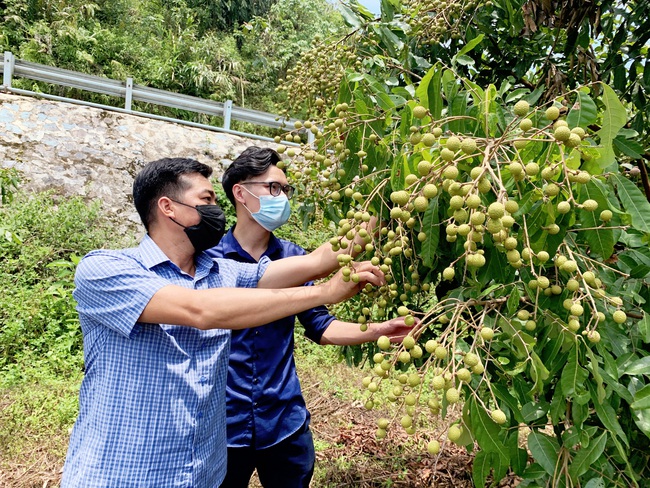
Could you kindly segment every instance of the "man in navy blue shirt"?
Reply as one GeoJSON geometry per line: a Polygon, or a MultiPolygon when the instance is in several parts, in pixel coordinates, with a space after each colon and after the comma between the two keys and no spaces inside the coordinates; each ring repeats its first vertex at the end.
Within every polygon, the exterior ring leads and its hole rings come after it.
{"type": "MultiPolygon", "coordinates": [[[[309,427],[309,414],[302,395],[293,357],[295,315],[290,315],[254,329],[233,331],[231,337],[231,349],[227,382],[227,421],[228,459],[227,474],[221,488],[246,487],[255,468],[263,486],[281,488],[308,487],[313,473],[315,457],[313,440],[309,427]]],[[[289,200],[295,190],[288,184],[285,172],[276,166],[281,157],[272,149],[249,147],[225,171],[222,182],[225,193],[236,209],[237,223],[208,254],[218,258],[228,258],[244,263],[256,263],[266,258],[275,261],[292,256],[305,255],[306,251],[294,243],[276,238],[272,232],[287,221],[290,213],[289,200]]],[[[341,322],[331,315],[323,305],[297,314],[308,338],[319,344],[351,345],[375,340],[383,334],[398,342],[411,330],[400,318],[377,324],[370,324],[366,332],[362,332],[357,324],[341,322]]]]}

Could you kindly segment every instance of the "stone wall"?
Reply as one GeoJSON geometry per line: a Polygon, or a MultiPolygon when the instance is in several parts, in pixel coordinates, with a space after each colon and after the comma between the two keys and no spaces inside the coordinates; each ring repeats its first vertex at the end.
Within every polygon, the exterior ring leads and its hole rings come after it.
{"type": "Polygon", "coordinates": [[[22,186],[34,191],[51,189],[63,196],[80,195],[91,201],[99,198],[103,203],[103,208],[121,232],[140,230],[139,218],[132,204],[131,191],[134,176],[146,162],[164,157],[191,157],[211,166],[219,178],[228,163],[250,145],[273,146],[272,143],[130,115],[78,105],[0,93],[0,167],[17,169],[21,175],[22,186]]]}

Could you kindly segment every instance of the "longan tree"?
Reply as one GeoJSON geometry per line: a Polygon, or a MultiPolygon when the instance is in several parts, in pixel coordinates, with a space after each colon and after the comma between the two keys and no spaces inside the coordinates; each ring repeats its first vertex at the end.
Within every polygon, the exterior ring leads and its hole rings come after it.
{"type": "MultiPolygon", "coordinates": [[[[357,231],[367,241],[339,257],[347,279],[356,280],[353,253],[382,267],[388,283],[377,289],[367,287],[351,306],[362,331],[373,321],[398,314],[414,325],[412,333],[396,347],[385,337],[364,351],[374,368],[363,381],[369,409],[379,394],[400,405],[400,417],[380,420],[376,436],[383,437],[389,428],[402,428],[426,441],[429,452],[435,456],[449,442],[477,449],[472,472],[476,487],[503,478],[509,470],[523,478],[522,486],[647,486],[650,449],[650,296],[650,204],[624,167],[632,157],[620,147],[643,147],[628,125],[635,116],[633,104],[623,101],[607,83],[591,81],[559,93],[505,79],[479,85],[459,68],[484,39],[475,36],[446,63],[430,63],[420,77],[396,57],[368,58],[362,54],[390,41],[396,54],[418,45],[422,39],[395,35],[388,24],[365,23],[360,16],[350,20],[355,32],[306,59],[302,80],[315,75],[313,84],[297,85],[294,100],[309,104],[313,116],[289,129],[284,140],[304,140],[304,131],[312,132],[315,143],[291,147],[281,143],[277,149],[287,155],[290,174],[300,188],[305,212],[318,207],[337,230],[330,243],[337,250],[357,231]],[[428,439],[416,429],[425,416],[439,417],[448,422],[446,437],[428,439]],[[363,225],[375,216],[381,224],[376,233],[366,232],[363,225]]],[[[445,23],[478,7],[472,3],[438,1],[430,7],[448,13],[445,23]]],[[[401,18],[392,12],[395,25],[420,4],[410,3],[401,18]]],[[[443,35],[443,23],[431,31],[443,35]]]]}

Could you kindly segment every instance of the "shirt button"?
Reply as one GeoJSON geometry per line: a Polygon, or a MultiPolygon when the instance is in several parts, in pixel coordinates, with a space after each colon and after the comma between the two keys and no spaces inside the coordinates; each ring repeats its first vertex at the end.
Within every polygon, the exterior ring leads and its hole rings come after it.
{"type": "Polygon", "coordinates": [[[205,384],[207,381],[207,377],[205,376],[201,376],[200,378],[200,382],[201,384],[205,384]]]}
{"type": "Polygon", "coordinates": [[[255,330],[255,335],[259,335],[259,331],[257,330],[255,330]]]}
{"type": "Polygon", "coordinates": [[[258,384],[258,378],[254,378],[252,382],[254,383],[252,384],[258,384]]]}
{"type": "Polygon", "coordinates": [[[253,405],[254,407],[258,407],[258,402],[254,402],[253,405]]]}

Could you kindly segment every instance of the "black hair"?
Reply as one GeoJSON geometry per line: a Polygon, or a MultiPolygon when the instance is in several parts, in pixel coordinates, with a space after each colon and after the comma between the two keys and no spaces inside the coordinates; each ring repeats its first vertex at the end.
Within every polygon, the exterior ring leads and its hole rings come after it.
{"type": "Polygon", "coordinates": [[[160,197],[165,196],[175,199],[180,199],[183,192],[189,188],[188,183],[180,176],[190,174],[199,174],[207,178],[211,176],[213,171],[211,167],[193,159],[185,158],[163,158],[149,163],[136,175],[133,185],[133,198],[136,209],[147,231],[155,216],[155,208],[160,197]]]}
{"type": "Polygon", "coordinates": [[[277,166],[277,163],[281,161],[281,157],[275,150],[268,148],[263,148],[255,146],[251,146],[244,150],[231,164],[225,171],[222,178],[222,185],[228,199],[235,207],[235,202],[232,189],[234,185],[264,173],[268,170],[271,165],[277,166]]]}

